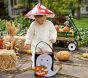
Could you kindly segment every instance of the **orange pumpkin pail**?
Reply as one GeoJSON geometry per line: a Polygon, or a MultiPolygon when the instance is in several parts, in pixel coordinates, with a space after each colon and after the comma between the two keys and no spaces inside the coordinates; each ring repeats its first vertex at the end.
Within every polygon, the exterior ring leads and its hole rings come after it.
{"type": "Polygon", "coordinates": [[[51,46],[47,43],[43,41],[42,41],[38,43],[35,48],[35,69],[34,70],[35,76],[39,76],[40,78],[40,76],[45,77],[50,77],[55,75],[58,71],[59,70],[54,70],[53,66],[54,60],[54,52],[51,46]],[[52,52],[36,52],[37,45],[40,43],[42,43],[42,42],[48,45],[52,50],[52,52]]]}

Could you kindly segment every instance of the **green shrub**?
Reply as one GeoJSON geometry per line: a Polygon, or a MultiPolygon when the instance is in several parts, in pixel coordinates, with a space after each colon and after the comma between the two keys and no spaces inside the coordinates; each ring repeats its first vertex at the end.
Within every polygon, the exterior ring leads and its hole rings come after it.
{"type": "Polygon", "coordinates": [[[6,20],[1,20],[0,18],[0,35],[2,36],[6,34],[6,30],[5,32],[6,29],[5,24],[6,20]]]}
{"type": "MultiPolygon", "coordinates": [[[[30,25],[30,20],[28,19],[26,19],[22,16],[13,20],[8,20],[14,22],[16,27],[18,27],[19,28],[18,35],[24,35],[22,34],[26,33],[27,30],[30,25]]],[[[7,20],[4,20],[0,19],[0,34],[3,36],[5,36],[7,33],[5,24],[7,20]]]]}
{"type": "Polygon", "coordinates": [[[79,28],[80,33],[82,40],[81,41],[81,45],[78,46],[80,46],[84,47],[82,46],[88,47],[88,28],[79,28]]]}
{"type": "Polygon", "coordinates": [[[22,16],[19,18],[17,18],[13,20],[16,26],[18,26],[19,30],[18,34],[21,35],[25,33],[30,25],[31,21],[30,20],[25,18],[22,16]]]}

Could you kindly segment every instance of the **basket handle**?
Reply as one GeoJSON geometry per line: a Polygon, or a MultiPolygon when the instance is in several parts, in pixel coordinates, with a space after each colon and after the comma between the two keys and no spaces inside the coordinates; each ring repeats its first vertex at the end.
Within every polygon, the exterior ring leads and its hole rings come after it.
{"type": "Polygon", "coordinates": [[[54,54],[54,51],[52,47],[47,43],[43,41],[41,41],[36,45],[35,50],[36,53],[36,49],[39,44],[43,42],[44,43],[48,45],[51,49],[54,54]]]}

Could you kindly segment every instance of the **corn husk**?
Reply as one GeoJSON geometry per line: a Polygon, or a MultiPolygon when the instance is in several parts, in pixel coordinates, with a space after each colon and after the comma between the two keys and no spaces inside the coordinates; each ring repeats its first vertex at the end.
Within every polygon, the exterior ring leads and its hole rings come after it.
{"type": "Polygon", "coordinates": [[[3,49],[1,50],[0,51],[0,71],[11,70],[15,70],[16,68],[17,61],[17,57],[15,51],[13,50],[9,50],[3,49]]]}

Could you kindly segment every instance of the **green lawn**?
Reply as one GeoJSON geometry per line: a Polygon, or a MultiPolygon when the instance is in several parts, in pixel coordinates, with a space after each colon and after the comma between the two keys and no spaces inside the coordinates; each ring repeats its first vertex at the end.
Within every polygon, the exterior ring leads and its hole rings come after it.
{"type": "Polygon", "coordinates": [[[79,19],[74,19],[74,22],[78,28],[84,28],[82,29],[88,28],[88,18],[81,18],[78,20],[79,19]]]}
{"type": "Polygon", "coordinates": [[[79,20],[75,19],[74,18],[74,23],[75,23],[80,33],[82,40],[81,41],[81,45],[79,46],[83,46],[86,47],[84,46],[88,47],[88,18],[80,18],[79,20]]]}

